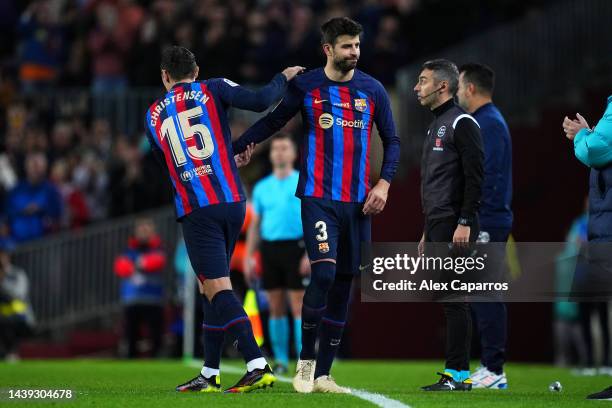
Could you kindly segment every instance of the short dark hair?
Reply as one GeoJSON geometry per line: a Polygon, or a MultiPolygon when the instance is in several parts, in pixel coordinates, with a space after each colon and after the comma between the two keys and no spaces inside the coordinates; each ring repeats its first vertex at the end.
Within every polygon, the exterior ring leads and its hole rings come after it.
{"type": "Polygon", "coordinates": [[[434,77],[438,82],[443,80],[448,82],[449,90],[452,95],[455,95],[458,89],[459,73],[458,69],[455,63],[446,59],[436,59],[425,62],[421,68],[430,70],[434,72],[434,77]]]}
{"type": "Polygon", "coordinates": [[[464,73],[465,81],[474,84],[478,90],[489,95],[493,94],[495,83],[495,73],[489,66],[477,63],[469,63],[461,66],[459,70],[464,73]]]}
{"type": "Polygon", "coordinates": [[[280,132],[276,134],[271,138],[270,146],[274,141],[281,140],[289,140],[293,147],[297,149],[297,144],[296,142],[290,133],[282,132],[280,132]]]}
{"type": "Polygon", "coordinates": [[[180,80],[188,77],[194,74],[197,66],[195,59],[195,55],[187,48],[180,46],[171,46],[164,49],[162,53],[160,68],[167,71],[171,78],[175,80],[180,80]]]}
{"type": "Polygon", "coordinates": [[[363,30],[361,24],[347,17],[336,17],[329,20],[322,25],[321,28],[322,39],[321,40],[322,44],[326,44],[326,43],[334,45],[338,37],[344,35],[348,35],[353,37],[361,34],[363,30]]]}

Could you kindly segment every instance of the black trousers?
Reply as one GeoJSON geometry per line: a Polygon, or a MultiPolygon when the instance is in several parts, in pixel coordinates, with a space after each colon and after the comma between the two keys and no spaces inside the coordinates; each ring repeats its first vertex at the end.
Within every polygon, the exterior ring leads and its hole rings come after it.
{"type": "Polygon", "coordinates": [[[148,329],[152,344],[151,357],[158,357],[161,350],[164,320],[163,317],[163,308],[161,305],[147,304],[135,304],[124,307],[125,325],[125,330],[128,343],[128,358],[136,358],[138,354],[137,347],[137,342],[140,336],[140,330],[142,325],[146,325],[148,329]]]}
{"type": "MultiPolygon", "coordinates": [[[[443,308],[447,323],[446,332],[446,359],[445,368],[460,371],[469,369],[470,350],[472,330],[472,323],[470,307],[468,303],[455,301],[453,302],[443,302],[443,308]]],[[[425,226],[425,236],[426,242],[439,243],[451,243],[452,239],[457,226],[458,217],[445,217],[447,218],[426,219],[425,226]]],[[[478,221],[476,220],[473,224],[470,231],[470,242],[476,241],[479,231],[478,221]]]]}
{"type": "Polygon", "coordinates": [[[17,352],[20,340],[31,334],[31,329],[24,320],[16,317],[0,317],[0,359],[6,357],[7,354],[17,352]]]}
{"type": "MultiPolygon", "coordinates": [[[[471,302],[472,316],[476,323],[477,331],[479,335],[481,350],[481,364],[489,370],[497,374],[503,373],[503,367],[505,362],[507,337],[507,312],[505,303],[501,302],[471,302]]],[[[510,229],[495,229],[482,227],[483,231],[488,231],[491,243],[506,243],[510,233],[510,229]]],[[[503,270],[503,263],[505,260],[505,248],[501,245],[497,244],[493,251],[502,251],[502,253],[490,255],[488,264],[491,264],[491,259],[494,255],[494,263],[493,267],[501,271],[503,270]]],[[[487,253],[491,254],[491,250],[487,253]]]]}
{"type": "Polygon", "coordinates": [[[610,366],[610,344],[608,306],[608,302],[581,302],[579,305],[579,317],[581,329],[586,348],[586,356],[585,367],[595,367],[594,354],[594,341],[592,333],[591,317],[594,311],[598,318],[601,330],[601,334],[603,349],[603,354],[600,366],[610,366]]]}

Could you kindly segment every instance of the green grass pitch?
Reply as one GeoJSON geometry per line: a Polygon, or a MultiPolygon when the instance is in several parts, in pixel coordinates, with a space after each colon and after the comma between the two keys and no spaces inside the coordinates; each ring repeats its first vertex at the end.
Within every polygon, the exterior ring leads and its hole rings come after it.
{"type": "MultiPolygon", "coordinates": [[[[179,361],[136,361],[132,362],[108,360],[63,360],[59,361],[24,361],[14,364],[0,363],[0,406],[13,407],[25,406],[108,407],[160,407],[164,408],[246,406],[253,408],[278,407],[376,406],[371,403],[350,395],[296,394],[288,383],[278,382],[273,388],[240,395],[218,394],[179,394],[174,391],[174,386],[195,376],[198,370],[179,361]],[[7,389],[72,389],[77,397],[70,401],[7,401],[7,389]]],[[[442,367],[440,362],[387,361],[353,360],[336,362],[332,372],[339,384],[386,396],[411,407],[556,407],[598,406],[607,402],[585,400],[586,395],[612,385],[612,377],[603,376],[587,377],[575,377],[568,370],[545,366],[507,364],[510,389],[502,391],[483,390],[461,393],[423,393],[418,387],[436,381],[434,373],[442,367]],[[557,393],[548,391],[548,385],[555,380],[562,382],[563,390],[557,393]]],[[[240,374],[222,373],[223,387],[230,386],[239,378],[240,374]]],[[[229,366],[243,369],[240,361],[230,361],[229,366]]]]}

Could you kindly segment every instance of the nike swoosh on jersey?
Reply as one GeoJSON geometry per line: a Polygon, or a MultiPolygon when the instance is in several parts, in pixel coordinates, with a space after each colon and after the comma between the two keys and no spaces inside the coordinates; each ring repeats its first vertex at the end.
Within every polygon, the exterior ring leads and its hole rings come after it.
{"type": "Polygon", "coordinates": [[[328,100],[323,100],[315,99],[314,102],[314,104],[319,104],[323,102],[325,102],[328,100]]]}

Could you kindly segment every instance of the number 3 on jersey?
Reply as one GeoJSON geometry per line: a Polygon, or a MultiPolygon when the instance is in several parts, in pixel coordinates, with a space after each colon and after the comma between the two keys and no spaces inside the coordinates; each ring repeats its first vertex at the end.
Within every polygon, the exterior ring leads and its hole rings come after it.
{"type": "MultiPolygon", "coordinates": [[[[191,158],[202,160],[209,158],[214,153],[214,146],[210,130],[202,123],[191,125],[189,120],[202,116],[203,113],[201,105],[177,114],[180,128],[180,132],[184,141],[186,142],[195,136],[199,137],[201,148],[196,145],[187,147],[187,152],[191,158]]],[[[162,140],[167,137],[169,141],[174,160],[177,166],[183,166],[187,161],[180,137],[174,122],[174,117],[170,116],[163,121],[161,128],[162,140]]]]}
{"type": "Polygon", "coordinates": [[[315,224],[315,229],[317,229],[319,233],[315,237],[319,242],[325,241],[328,239],[327,228],[327,224],[323,221],[317,221],[315,224]]]}

